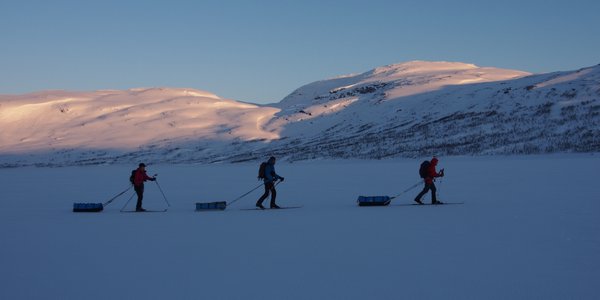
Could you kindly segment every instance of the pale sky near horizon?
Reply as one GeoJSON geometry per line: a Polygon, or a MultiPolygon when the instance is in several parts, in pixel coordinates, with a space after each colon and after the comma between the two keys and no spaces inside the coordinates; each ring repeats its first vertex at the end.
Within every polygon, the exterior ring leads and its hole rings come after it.
{"type": "Polygon", "coordinates": [[[0,0],[0,94],[16,94],[53,89],[78,90],[123,89],[142,87],[183,87],[205,90],[226,98],[257,103],[276,102],[304,84],[345,74],[364,72],[379,66],[414,60],[457,61],[492,67],[515,69],[535,73],[570,70],[600,64],[600,1],[464,1],[385,1],[381,0],[361,1],[226,1],[125,1],[32,1],[26,0],[14,1],[0,0]]]}

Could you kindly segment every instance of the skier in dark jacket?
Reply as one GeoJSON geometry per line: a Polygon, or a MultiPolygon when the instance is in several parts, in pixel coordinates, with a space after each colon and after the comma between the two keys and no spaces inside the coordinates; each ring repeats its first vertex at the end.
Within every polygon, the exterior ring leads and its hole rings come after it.
{"type": "Polygon", "coordinates": [[[261,203],[271,194],[270,208],[279,209],[280,207],[275,203],[276,197],[275,181],[279,180],[283,181],[284,177],[278,175],[275,171],[275,165],[276,161],[275,157],[270,157],[265,167],[264,172],[264,183],[265,191],[263,195],[257,200],[256,207],[262,209],[266,209],[261,203]]]}
{"type": "Polygon", "coordinates": [[[138,168],[135,173],[133,181],[134,189],[137,195],[137,199],[136,210],[138,212],[142,212],[146,209],[142,208],[142,204],[144,189],[144,182],[148,180],[153,181],[157,179],[154,177],[150,177],[146,174],[145,165],[144,163],[140,163],[138,168]]]}
{"type": "Polygon", "coordinates": [[[441,169],[439,173],[437,172],[435,168],[439,160],[435,157],[433,157],[427,170],[427,174],[424,179],[425,184],[423,190],[418,194],[414,200],[416,202],[419,204],[423,204],[421,199],[430,189],[432,193],[432,204],[444,204],[436,199],[436,187],[433,180],[437,177],[444,177],[444,169],[441,169]]]}

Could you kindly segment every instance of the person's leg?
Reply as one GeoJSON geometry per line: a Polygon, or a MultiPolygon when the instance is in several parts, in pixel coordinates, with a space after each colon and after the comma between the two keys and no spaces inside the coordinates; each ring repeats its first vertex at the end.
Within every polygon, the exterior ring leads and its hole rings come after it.
{"type": "Polygon", "coordinates": [[[432,200],[432,204],[435,204],[437,202],[436,191],[437,190],[434,183],[431,183],[430,188],[432,194],[431,198],[432,200]]]}
{"type": "Polygon", "coordinates": [[[422,204],[421,199],[429,190],[429,185],[427,184],[425,184],[423,189],[417,196],[414,200],[416,202],[422,204]]]}
{"type": "Polygon", "coordinates": [[[263,208],[262,206],[262,202],[269,196],[270,190],[269,183],[265,183],[264,185],[265,191],[263,195],[259,198],[256,204],[257,207],[263,208]]]}
{"type": "Polygon", "coordinates": [[[279,208],[279,206],[277,206],[275,202],[276,200],[276,190],[274,185],[272,183],[271,185],[271,190],[270,188],[271,193],[271,197],[270,208],[279,208]]]}
{"type": "Polygon", "coordinates": [[[140,210],[142,207],[143,196],[144,190],[144,186],[142,185],[143,186],[138,186],[134,187],[134,189],[137,195],[137,199],[136,210],[140,210]]]}

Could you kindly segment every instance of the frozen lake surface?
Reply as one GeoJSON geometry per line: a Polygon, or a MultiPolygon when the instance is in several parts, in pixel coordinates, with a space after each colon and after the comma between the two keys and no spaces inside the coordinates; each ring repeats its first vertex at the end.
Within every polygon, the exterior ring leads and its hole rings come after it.
{"type": "MultiPolygon", "coordinates": [[[[446,177],[437,184],[441,201],[466,203],[462,205],[407,207],[422,186],[396,198],[389,207],[358,207],[355,202],[358,195],[395,195],[419,181],[418,168],[421,160],[357,161],[317,161],[276,165],[277,171],[287,179],[278,186],[278,204],[303,208],[277,211],[248,211],[262,192],[262,187],[221,212],[194,212],[195,202],[231,201],[259,184],[256,180],[258,164],[230,164],[199,166],[148,165],[148,174],[158,173],[159,182],[172,206],[166,213],[119,213],[130,194],[124,195],[99,213],[72,213],[73,202],[103,202],[127,188],[130,170],[137,165],[54,168],[0,169],[1,194],[0,207],[0,299],[423,299],[597,299],[600,295],[600,187],[597,176],[600,155],[555,155],[514,157],[441,157],[439,167],[446,168],[446,177]]],[[[156,185],[149,181],[146,185],[145,207],[159,209],[166,206],[156,185]]]]}

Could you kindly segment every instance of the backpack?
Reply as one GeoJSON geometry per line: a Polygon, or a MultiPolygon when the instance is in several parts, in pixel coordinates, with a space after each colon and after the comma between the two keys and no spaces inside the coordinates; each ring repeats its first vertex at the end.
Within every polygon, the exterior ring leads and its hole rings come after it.
{"type": "Polygon", "coordinates": [[[135,175],[137,171],[137,168],[136,170],[132,170],[129,180],[130,180],[131,184],[134,184],[134,181],[135,175]]]}
{"type": "Polygon", "coordinates": [[[420,177],[423,178],[429,177],[429,173],[430,161],[426,160],[427,161],[423,161],[420,166],[419,173],[420,177]]]}
{"type": "Polygon", "coordinates": [[[265,169],[267,164],[266,162],[262,162],[260,165],[258,173],[258,179],[264,179],[265,177],[265,169]]]}

